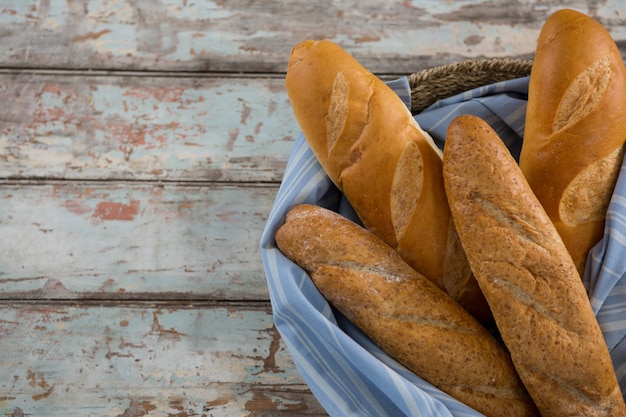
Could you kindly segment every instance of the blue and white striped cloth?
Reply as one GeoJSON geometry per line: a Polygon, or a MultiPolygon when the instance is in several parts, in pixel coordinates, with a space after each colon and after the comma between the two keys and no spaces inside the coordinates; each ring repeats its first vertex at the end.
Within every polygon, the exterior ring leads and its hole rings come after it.
{"type": "MultiPolygon", "coordinates": [[[[413,374],[384,353],[359,330],[329,305],[303,270],[283,256],[276,247],[274,236],[289,209],[297,203],[317,204],[334,210],[353,220],[357,219],[351,207],[325,174],[301,134],[297,139],[289,159],[284,176],[261,239],[260,248],[267,279],[275,323],[288,348],[301,375],[321,404],[331,416],[469,416],[476,417],[481,415],[413,374]]],[[[591,251],[584,281],[608,345],[623,393],[626,389],[626,278],[626,175],[621,175],[608,210],[604,239],[591,251]]],[[[440,101],[416,116],[417,121],[442,148],[449,122],[458,114],[471,114],[481,117],[495,129],[517,159],[523,135],[528,83],[526,77],[483,87],[440,101]]],[[[410,107],[410,89],[406,77],[388,83],[410,107]]]]}

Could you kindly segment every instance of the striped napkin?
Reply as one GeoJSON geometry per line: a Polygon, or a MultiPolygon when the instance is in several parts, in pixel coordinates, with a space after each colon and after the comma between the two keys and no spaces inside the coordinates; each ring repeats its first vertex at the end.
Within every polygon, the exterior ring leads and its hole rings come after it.
{"type": "MultiPolygon", "coordinates": [[[[274,236],[291,207],[300,203],[316,204],[334,210],[355,221],[359,221],[350,205],[325,174],[302,135],[300,135],[294,145],[278,192],[260,242],[260,250],[266,275],[275,323],[301,375],[325,410],[332,416],[456,416],[483,416],[449,396],[414,374],[392,359],[326,301],[303,270],[282,255],[275,245],[274,236]]],[[[590,251],[584,282],[611,354],[622,391],[626,390],[626,279],[622,279],[626,273],[626,176],[621,174],[608,210],[604,239],[590,251]]],[[[456,115],[471,114],[482,118],[497,132],[517,159],[521,148],[527,99],[528,76],[478,88],[438,102],[415,117],[422,128],[429,132],[439,147],[443,147],[448,124],[456,115]]],[[[387,83],[410,108],[410,86],[404,77],[387,83]]]]}

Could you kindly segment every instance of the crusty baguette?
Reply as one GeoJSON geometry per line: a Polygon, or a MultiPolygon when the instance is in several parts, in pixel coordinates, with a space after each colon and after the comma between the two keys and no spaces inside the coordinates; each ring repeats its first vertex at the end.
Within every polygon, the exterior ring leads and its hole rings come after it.
{"type": "Polygon", "coordinates": [[[459,238],[458,233],[451,217],[449,226],[443,265],[443,280],[446,293],[467,310],[471,315],[482,323],[493,323],[493,316],[491,310],[472,272],[465,253],[459,238]]]}
{"type": "Polygon", "coordinates": [[[524,138],[519,163],[530,185],[555,225],[582,275],[589,250],[602,238],[606,212],[623,157],[623,146],[626,139],[626,71],[620,52],[608,31],[599,23],[582,13],[564,8],[552,14],[545,22],[539,36],[530,81],[524,138]]]}
{"type": "Polygon", "coordinates": [[[403,261],[395,251],[366,229],[327,209],[311,205],[298,205],[291,209],[284,224],[276,234],[277,245],[284,254],[307,271],[322,294],[340,311],[391,356],[421,377],[487,416],[535,416],[536,409],[519,379],[506,351],[483,327],[445,293],[403,261]]]}
{"type": "Polygon", "coordinates": [[[326,41],[303,41],[293,48],[289,61],[286,79],[286,88],[294,114],[307,141],[328,176],[344,194],[355,210],[363,225],[399,252],[403,259],[418,271],[443,288],[442,267],[450,215],[444,191],[441,170],[441,153],[430,136],[420,128],[405,105],[392,89],[361,65],[357,60],[336,44],[326,41]]]}
{"type": "Polygon", "coordinates": [[[490,306],[503,340],[508,348],[517,370],[543,416],[625,416],[626,409],[608,351],[585,290],[572,259],[550,219],[533,193],[519,167],[498,135],[482,120],[473,116],[460,116],[450,123],[444,149],[443,170],[446,189],[454,222],[472,270],[490,306]]]}

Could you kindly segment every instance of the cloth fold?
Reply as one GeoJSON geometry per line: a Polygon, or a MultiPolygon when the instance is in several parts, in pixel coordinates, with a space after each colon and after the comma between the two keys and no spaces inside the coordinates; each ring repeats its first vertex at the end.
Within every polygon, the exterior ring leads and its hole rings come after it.
{"type": "MultiPolygon", "coordinates": [[[[301,133],[296,140],[288,161],[283,178],[260,241],[260,251],[266,275],[275,324],[291,354],[298,370],[320,403],[331,416],[431,416],[478,417],[482,415],[449,396],[406,369],[386,354],[355,326],[330,306],[304,271],[285,257],[276,247],[274,236],[292,205],[303,203],[315,204],[334,210],[354,221],[359,221],[351,206],[326,175],[301,133]]],[[[626,389],[626,278],[626,174],[622,174],[619,179],[609,207],[604,238],[592,249],[583,279],[610,351],[622,391],[626,389]]],[[[471,114],[483,118],[500,136],[517,160],[521,148],[527,99],[528,76],[478,88],[437,102],[415,117],[422,128],[428,132],[442,149],[448,125],[456,115],[471,114]]],[[[387,82],[409,108],[411,92],[407,77],[387,82]]]]}

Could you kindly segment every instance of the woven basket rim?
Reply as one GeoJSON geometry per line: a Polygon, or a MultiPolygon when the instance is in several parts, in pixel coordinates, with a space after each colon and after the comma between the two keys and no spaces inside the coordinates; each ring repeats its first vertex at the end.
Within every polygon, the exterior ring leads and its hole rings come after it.
{"type": "Polygon", "coordinates": [[[510,58],[486,58],[484,59],[469,59],[420,71],[409,75],[408,80],[411,91],[411,111],[414,115],[419,113],[437,101],[463,92],[471,89],[501,81],[505,81],[530,75],[534,60],[510,58]]]}

